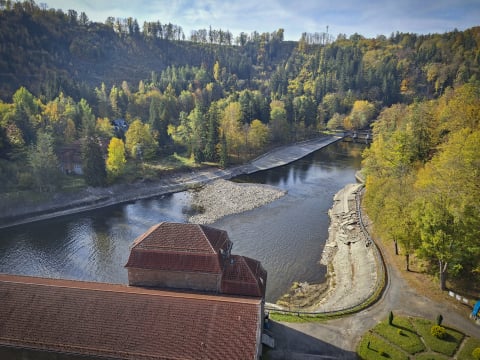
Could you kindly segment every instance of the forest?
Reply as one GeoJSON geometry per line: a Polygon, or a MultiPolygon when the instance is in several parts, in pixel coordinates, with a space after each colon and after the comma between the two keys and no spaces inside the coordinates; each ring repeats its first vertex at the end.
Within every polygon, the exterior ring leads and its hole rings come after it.
{"type": "Polygon", "coordinates": [[[480,186],[480,82],[480,27],[440,34],[421,35],[402,33],[366,38],[359,34],[332,36],[326,33],[304,33],[298,41],[284,41],[282,28],[269,33],[234,34],[223,29],[199,29],[186,36],[180,26],[163,21],[140,24],[133,18],[122,19],[110,17],[103,23],[90,22],[87,14],[48,8],[44,3],[1,0],[0,10],[0,197],[14,200],[90,186],[95,187],[162,176],[166,161],[181,166],[225,166],[246,161],[272,147],[314,137],[326,131],[373,128],[374,141],[365,152],[363,167],[367,178],[365,204],[379,236],[393,243],[397,252],[405,256],[405,268],[409,270],[412,256],[420,258],[438,271],[441,289],[445,288],[449,279],[476,278],[480,271],[480,186]]]}
{"type": "Polygon", "coordinates": [[[410,104],[396,104],[382,110],[372,127],[374,141],[364,154],[363,170],[367,176],[365,203],[369,215],[374,222],[377,235],[394,245],[396,253],[405,257],[405,270],[410,272],[412,258],[425,260],[429,266],[424,269],[438,272],[440,289],[444,291],[451,282],[461,280],[464,288],[478,291],[478,279],[480,269],[480,83],[474,82],[451,88],[447,88],[439,98],[410,104]]]}

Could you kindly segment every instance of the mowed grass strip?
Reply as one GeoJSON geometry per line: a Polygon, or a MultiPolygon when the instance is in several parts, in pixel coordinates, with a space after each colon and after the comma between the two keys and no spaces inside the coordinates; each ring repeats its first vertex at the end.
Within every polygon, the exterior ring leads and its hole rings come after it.
{"type": "Polygon", "coordinates": [[[422,353],[417,355],[413,358],[416,360],[445,360],[452,359],[449,357],[441,354],[433,353],[422,353]]]}
{"type": "Polygon", "coordinates": [[[445,339],[439,339],[432,335],[431,334],[431,327],[436,324],[431,321],[425,319],[415,318],[411,318],[411,320],[416,329],[418,334],[422,337],[427,346],[433,351],[449,356],[452,356],[456,351],[459,345],[464,338],[464,334],[453,329],[446,327],[446,331],[447,335],[445,339]]]}
{"type": "Polygon", "coordinates": [[[360,359],[367,360],[383,360],[387,359],[396,360],[407,360],[409,359],[408,355],[404,353],[377,335],[373,332],[367,332],[361,340],[357,348],[357,353],[360,359]]]}
{"type": "Polygon", "coordinates": [[[425,351],[425,347],[419,336],[415,332],[407,318],[395,317],[391,325],[385,320],[378,324],[373,329],[373,331],[379,334],[405,351],[412,355],[420,352],[425,351]]]}

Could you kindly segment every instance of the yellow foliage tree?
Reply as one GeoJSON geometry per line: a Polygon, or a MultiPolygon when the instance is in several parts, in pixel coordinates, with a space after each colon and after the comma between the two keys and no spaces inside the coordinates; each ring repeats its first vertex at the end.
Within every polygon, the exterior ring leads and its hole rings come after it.
{"type": "Polygon", "coordinates": [[[241,119],[242,117],[241,107],[239,102],[230,102],[226,107],[223,114],[220,127],[220,132],[225,136],[227,145],[228,152],[233,152],[238,154],[242,143],[241,119]]]}
{"type": "Polygon", "coordinates": [[[157,148],[156,142],[151,133],[150,128],[148,124],[144,124],[140,119],[136,119],[130,126],[125,135],[126,140],[125,145],[127,151],[132,158],[143,159],[151,159],[155,156],[157,148]]]}
{"type": "Polygon", "coordinates": [[[268,127],[259,120],[255,118],[250,125],[249,130],[248,136],[250,143],[251,148],[255,151],[261,150],[267,144],[269,136],[269,131],[268,127]]]}
{"type": "Polygon", "coordinates": [[[125,149],[124,142],[120,139],[114,137],[110,141],[108,148],[108,155],[106,163],[106,166],[108,174],[113,177],[116,177],[122,174],[125,169],[126,164],[125,149]]]}
{"type": "Polygon", "coordinates": [[[360,129],[365,128],[372,119],[375,112],[375,106],[367,100],[358,100],[354,102],[353,107],[349,115],[345,118],[344,123],[345,128],[349,130],[356,129],[360,129]]]}

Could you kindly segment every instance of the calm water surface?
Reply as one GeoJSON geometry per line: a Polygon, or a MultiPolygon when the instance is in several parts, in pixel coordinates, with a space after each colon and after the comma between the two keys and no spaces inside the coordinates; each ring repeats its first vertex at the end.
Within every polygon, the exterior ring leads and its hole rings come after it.
{"type": "MultiPolygon", "coordinates": [[[[270,204],[244,213],[225,217],[212,225],[225,230],[234,244],[233,253],[249,256],[261,261],[268,272],[267,291],[267,301],[274,301],[288,289],[293,281],[319,282],[324,280],[325,267],[318,264],[328,234],[329,218],[327,213],[332,204],[333,195],[348,183],[355,182],[354,174],[360,167],[362,145],[342,142],[338,142],[284,167],[261,172],[249,177],[243,176],[236,180],[269,184],[287,190],[288,195],[270,204]]],[[[153,225],[162,221],[187,222],[183,210],[189,206],[191,198],[189,193],[182,192],[162,197],[149,199],[87,212],[0,230],[0,272],[38,276],[118,283],[127,283],[127,273],[124,268],[133,240],[153,225]]]]}

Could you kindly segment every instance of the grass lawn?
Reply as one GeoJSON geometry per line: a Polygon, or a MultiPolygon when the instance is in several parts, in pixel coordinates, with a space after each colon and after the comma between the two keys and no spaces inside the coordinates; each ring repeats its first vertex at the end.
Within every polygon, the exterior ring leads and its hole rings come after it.
{"type": "Polygon", "coordinates": [[[412,321],[418,332],[420,336],[422,336],[426,344],[431,350],[451,357],[455,353],[464,337],[464,334],[452,329],[446,327],[447,335],[445,339],[439,339],[431,335],[431,328],[435,323],[426,319],[412,318],[412,321]]]}
{"type": "Polygon", "coordinates": [[[472,352],[477,348],[480,348],[480,339],[468,338],[458,354],[457,357],[458,360],[477,360],[472,356],[472,352]]]}
{"type": "Polygon", "coordinates": [[[374,360],[378,359],[383,360],[387,359],[398,360],[408,360],[409,358],[407,354],[402,352],[393,345],[383,339],[373,332],[368,332],[362,339],[357,349],[357,353],[360,359],[370,360],[374,360]]]}
{"type": "Polygon", "coordinates": [[[378,324],[364,335],[357,346],[357,353],[360,359],[397,359],[432,360],[440,360],[451,359],[454,355],[457,360],[476,360],[472,355],[473,350],[480,346],[480,339],[468,338],[462,345],[465,335],[457,330],[445,327],[447,335],[445,339],[439,339],[431,335],[431,328],[435,323],[426,319],[395,316],[391,325],[388,324],[388,320],[386,319],[378,324]]]}
{"type": "Polygon", "coordinates": [[[390,342],[395,344],[409,354],[415,354],[425,350],[425,346],[413,328],[407,318],[398,317],[393,320],[392,324],[390,326],[386,320],[378,324],[373,330],[376,333],[380,334],[390,342]]]}

